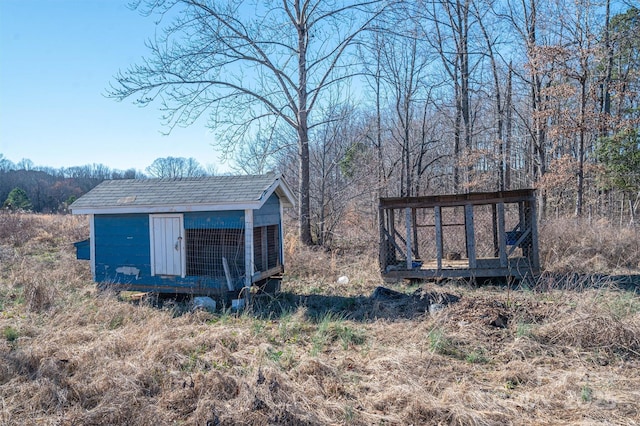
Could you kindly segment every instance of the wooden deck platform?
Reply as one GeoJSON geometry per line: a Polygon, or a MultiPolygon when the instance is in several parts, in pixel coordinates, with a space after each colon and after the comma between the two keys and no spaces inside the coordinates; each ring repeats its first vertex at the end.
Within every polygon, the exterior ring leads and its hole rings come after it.
{"type": "Polygon", "coordinates": [[[468,259],[450,261],[448,260],[443,261],[442,267],[438,269],[436,260],[425,262],[419,267],[408,270],[404,264],[398,267],[388,266],[386,271],[383,274],[384,278],[392,280],[412,279],[447,278],[474,278],[511,277],[519,280],[531,277],[532,269],[529,260],[524,257],[518,257],[516,258],[509,258],[506,266],[500,266],[500,259],[492,258],[487,258],[477,259],[477,264],[476,268],[470,269],[468,259]]]}

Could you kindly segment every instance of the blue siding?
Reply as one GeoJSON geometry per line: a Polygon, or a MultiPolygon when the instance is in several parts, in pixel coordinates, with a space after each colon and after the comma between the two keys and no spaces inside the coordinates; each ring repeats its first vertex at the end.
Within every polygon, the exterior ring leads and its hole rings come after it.
{"type": "Polygon", "coordinates": [[[74,245],[76,249],[76,258],[79,260],[90,260],[90,241],[91,240],[88,239],[74,243],[74,245]]]}
{"type": "Polygon", "coordinates": [[[280,225],[280,201],[277,195],[274,192],[260,209],[254,212],[254,227],[258,227],[270,225],[280,225]]]}
{"type": "Polygon", "coordinates": [[[148,214],[126,214],[122,215],[96,215],[94,221],[94,228],[96,244],[95,250],[96,282],[131,282],[146,276],[150,276],[150,251],[149,218],[148,214]],[[141,271],[138,276],[117,273],[116,269],[122,267],[132,267],[137,268],[141,271]]]}
{"type": "Polygon", "coordinates": [[[184,225],[185,229],[240,229],[244,228],[244,211],[220,211],[216,212],[193,212],[184,214],[184,225]]]}

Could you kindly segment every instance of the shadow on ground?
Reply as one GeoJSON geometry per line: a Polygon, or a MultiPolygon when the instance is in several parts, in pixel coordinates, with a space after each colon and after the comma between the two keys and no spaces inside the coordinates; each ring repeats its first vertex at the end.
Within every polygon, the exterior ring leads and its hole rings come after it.
{"type": "Polygon", "coordinates": [[[413,319],[428,314],[430,309],[440,309],[449,304],[459,302],[459,297],[445,292],[429,291],[420,288],[412,294],[406,294],[383,287],[379,287],[369,296],[356,296],[352,297],[331,295],[301,295],[287,292],[283,292],[275,296],[263,296],[255,300],[252,307],[252,314],[261,319],[277,319],[299,309],[304,309],[305,315],[310,321],[319,322],[328,315],[335,315],[341,318],[356,321],[366,322],[380,319],[393,320],[413,319]]]}
{"type": "MultiPolygon", "coordinates": [[[[220,300],[217,305],[219,313],[232,313],[248,315],[261,319],[278,320],[302,309],[306,318],[314,322],[320,322],[329,315],[344,319],[362,322],[368,322],[378,320],[409,320],[428,315],[430,311],[442,309],[448,305],[459,302],[460,297],[438,289],[439,286],[428,286],[434,290],[428,291],[426,286],[420,286],[412,293],[403,293],[384,287],[378,287],[368,296],[348,296],[313,294],[299,294],[291,292],[281,292],[275,295],[267,294],[255,297],[247,310],[233,311],[220,300]]],[[[640,275],[612,276],[608,275],[554,274],[546,273],[536,279],[533,286],[526,282],[516,283],[505,280],[476,280],[471,283],[462,279],[448,283],[457,286],[485,286],[489,285],[507,290],[543,292],[558,290],[581,291],[597,288],[605,288],[636,292],[640,289],[640,275]]],[[[161,297],[157,295],[145,301],[157,308],[171,310],[176,317],[193,310],[192,297],[187,295],[180,296],[174,295],[161,297]]]]}

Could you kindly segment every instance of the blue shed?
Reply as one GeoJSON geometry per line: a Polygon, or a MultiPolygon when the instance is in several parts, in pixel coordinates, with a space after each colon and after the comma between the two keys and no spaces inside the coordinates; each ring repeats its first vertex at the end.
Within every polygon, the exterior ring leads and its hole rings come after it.
{"type": "Polygon", "coordinates": [[[275,289],[284,270],[283,233],[283,209],[294,205],[293,195],[282,177],[274,172],[263,175],[223,176],[188,178],[109,180],[103,182],[70,205],[73,214],[85,214],[89,216],[90,230],[89,239],[76,244],[78,259],[89,259],[94,280],[103,287],[118,290],[150,291],[160,293],[182,293],[200,295],[223,295],[231,292],[237,294],[253,285],[275,289]]]}

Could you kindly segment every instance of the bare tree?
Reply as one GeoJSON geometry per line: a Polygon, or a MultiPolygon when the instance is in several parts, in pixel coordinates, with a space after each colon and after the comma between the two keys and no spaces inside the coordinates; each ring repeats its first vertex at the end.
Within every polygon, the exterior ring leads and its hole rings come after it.
{"type": "Polygon", "coordinates": [[[152,176],[158,178],[177,178],[192,177],[205,176],[206,172],[199,162],[193,158],[175,157],[168,157],[155,159],[152,164],[146,168],[146,172],[152,176]]]}
{"type": "Polygon", "coordinates": [[[509,148],[509,141],[505,131],[505,127],[508,123],[506,115],[510,107],[508,94],[505,100],[503,91],[510,91],[510,71],[506,86],[504,90],[501,83],[500,54],[497,50],[497,46],[498,42],[496,37],[490,33],[490,29],[486,22],[488,12],[493,5],[489,2],[484,3],[480,6],[477,2],[473,4],[473,12],[476,18],[484,40],[486,48],[486,56],[489,61],[491,72],[493,79],[493,88],[492,92],[495,109],[495,129],[498,148],[498,189],[502,191],[508,188],[509,160],[508,156],[509,148]]]}
{"type": "Polygon", "coordinates": [[[4,155],[0,153],[0,172],[5,172],[10,170],[14,170],[17,166],[11,161],[5,157],[4,156],[4,155]]]}
{"type": "MultiPolygon", "coordinates": [[[[475,22],[471,10],[473,0],[438,0],[431,3],[430,7],[425,7],[426,18],[434,23],[434,30],[430,38],[431,42],[440,56],[444,71],[452,82],[455,102],[454,135],[454,156],[456,162],[460,161],[464,152],[470,153],[472,146],[471,88],[470,88],[472,67],[470,47],[470,39],[475,22]]],[[[454,166],[454,190],[458,191],[461,185],[460,172],[457,162],[454,166]]],[[[467,184],[473,166],[467,164],[467,184]]]]}
{"type": "Polygon", "coordinates": [[[312,244],[310,217],[309,158],[309,130],[317,124],[312,114],[322,101],[323,93],[335,84],[352,76],[349,53],[359,36],[390,2],[383,0],[310,0],[256,1],[170,0],[166,1],[138,0],[137,7],[147,13],[157,12],[161,17],[176,16],[159,37],[149,43],[151,58],[116,75],[116,84],[108,93],[119,100],[134,96],[144,106],[158,99],[165,114],[165,122],[170,128],[176,125],[190,125],[203,113],[209,113],[209,125],[219,131],[227,152],[232,151],[235,144],[245,138],[252,138],[256,123],[285,124],[295,130],[298,146],[300,239],[305,244],[312,244]]]}
{"type": "Polygon", "coordinates": [[[392,139],[398,146],[401,152],[400,195],[405,196],[415,195],[414,171],[412,153],[416,139],[413,131],[417,126],[420,115],[420,104],[425,102],[426,83],[423,81],[426,68],[430,60],[418,51],[418,41],[416,30],[412,29],[407,36],[390,35],[385,39],[381,50],[382,54],[382,79],[387,89],[389,100],[392,104],[393,115],[390,119],[392,127],[391,135],[392,139]]]}
{"type": "Polygon", "coordinates": [[[282,135],[279,128],[272,128],[264,133],[260,132],[252,139],[243,142],[239,147],[235,154],[235,165],[231,168],[246,174],[263,174],[270,170],[277,169],[276,164],[278,153],[290,146],[286,142],[288,135],[282,135]]]}
{"type": "Polygon", "coordinates": [[[22,158],[16,165],[17,169],[19,170],[23,170],[27,171],[32,170],[34,169],[35,165],[32,160],[26,158],[22,158]]]}
{"type": "MultiPolygon", "coordinates": [[[[528,185],[536,185],[547,171],[549,143],[548,136],[548,104],[545,90],[552,85],[553,64],[546,60],[552,52],[547,46],[552,43],[541,29],[549,27],[546,21],[552,21],[553,17],[549,14],[548,10],[540,10],[545,3],[540,0],[507,0],[504,4],[505,12],[499,16],[507,20],[518,39],[513,44],[521,47],[515,51],[524,55],[522,67],[510,67],[510,76],[514,75],[522,81],[528,94],[528,100],[515,112],[519,117],[524,128],[528,134],[528,140],[526,144],[526,152],[522,152],[528,176],[528,185]]],[[[538,211],[539,215],[543,215],[546,209],[546,197],[543,190],[538,197],[539,206],[538,211]]],[[[510,96],[514,95],[509,91],[510,96]]]]}

